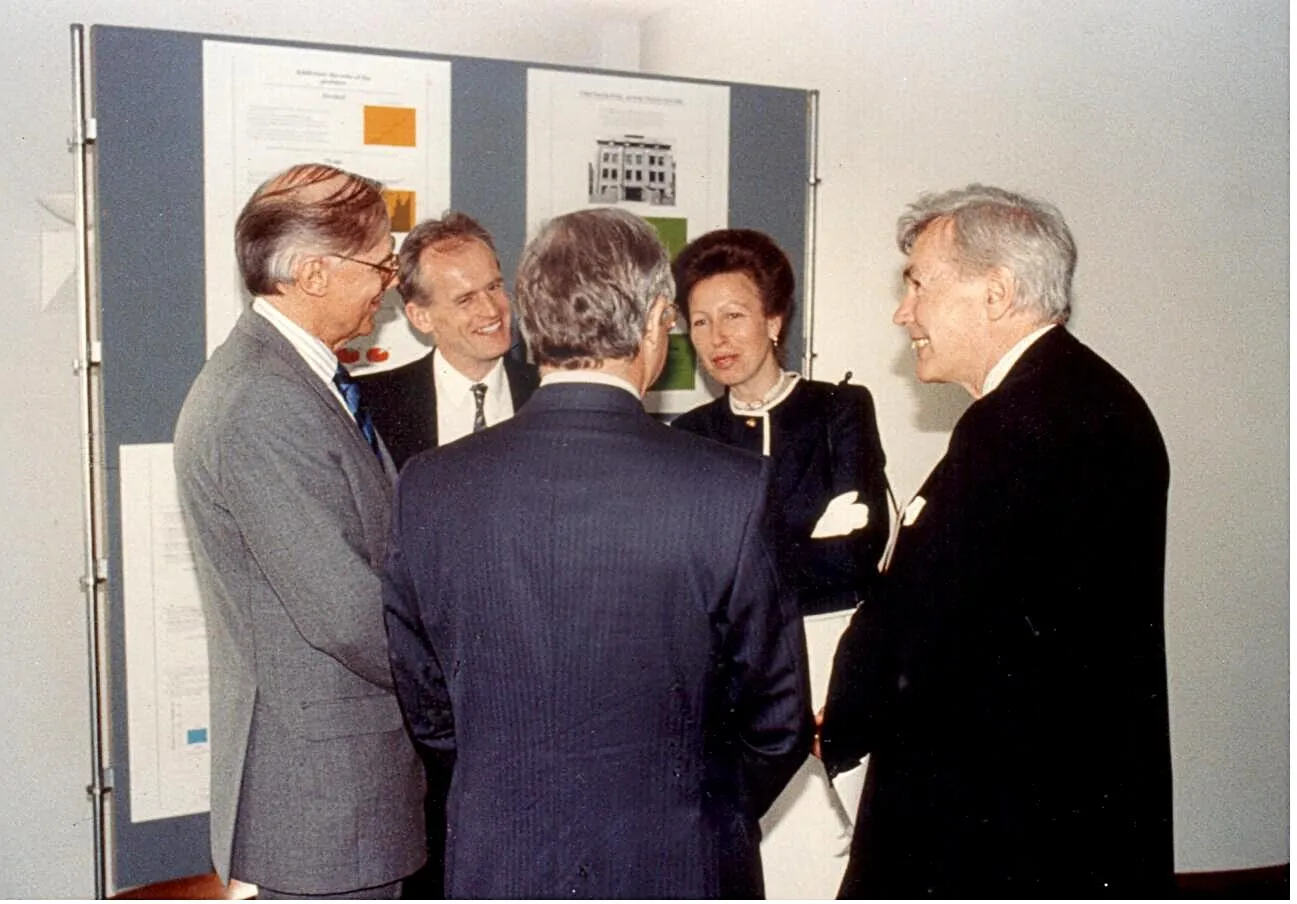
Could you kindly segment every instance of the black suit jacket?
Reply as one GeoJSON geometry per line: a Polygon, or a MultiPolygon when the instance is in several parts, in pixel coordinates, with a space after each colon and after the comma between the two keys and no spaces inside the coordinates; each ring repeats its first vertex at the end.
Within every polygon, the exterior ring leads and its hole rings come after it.
{"type": "MultiPolygon", "coordinates": [[[[357,377],[362,396],[397,468],[402,468],[407,460],[420,451],[438,446],[437,407],[433,370],[433,352],[414,361],[388,371],[357,377]]],[[[505,354],[503,360],[515,412],[524,404],[538,385],[539,377],[536,367],[505,354]]]]}
{"type": "Polygon", "coordinates": [[[1123,376],[1061,328],[1053,329],[1028,348],[998,388],[972,405],[955,426],[946,455],[918,492],[926,504],[901,534],[877,603],[859,609],[836,654],[822,735],[825,761],[832,771],[872,754],[842,896],[1045,897],[1149,896],[1173,893],[1171,780],[1162,598],[1169,463],[1157,425],[1141,397],[1123,376]]]}
{"type": "MultiPolygon", "coordinates": [[[[803,615],[854,607],[878,581],[878,564],[890,530],[885,458],[878,432],[872,396],[865,387],[803,380],[771,412],[771,454],[774,470],[769,506],[776,528],[776,552],[782,580],[795,590],[803,615]],[[865,527],[845,536],[811,539],[811,534],[830,500],[853,489],[859,493],[858,501],[868,506],[869,520],[865,527]]],[[[760,454],[763,430],[759,419],[733,414],[727,394],[676,418],[671,426],[760,454]]]]}
{"type": "Polygon", "coordinates": [[[780,596],[764,518],[768,466],[756,458],[658,424],[627,391],[597,384],[562,384],[540,388],[512,420],[409,461],[399,480],[385,594],[393,673],[416,743],[457,753],[448,806],[446,895],[503,898],[760,896],[759,819],[803,761],[809,748],[811,719],[803,636],[794,601],[780,596]]]}

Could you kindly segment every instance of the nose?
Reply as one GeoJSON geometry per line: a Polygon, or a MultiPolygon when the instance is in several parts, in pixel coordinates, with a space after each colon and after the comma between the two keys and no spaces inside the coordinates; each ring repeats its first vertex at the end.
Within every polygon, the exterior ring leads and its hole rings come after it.
{"type": "Polygon", "coordinates": [[[914,322],[913,311],[913,290],[907,290],[902,300],[894,312],[892,319],[893,325],[902,326],[906,326],[914,322]]]}
{"type": "Polygon", "coordinates": [[[495,293],[489,290],[484,290],[476,293],[473,299],[473,311],[474,315],[486,318],[492,317],[499,313],[499,309],[496,303],[495,293]]]}

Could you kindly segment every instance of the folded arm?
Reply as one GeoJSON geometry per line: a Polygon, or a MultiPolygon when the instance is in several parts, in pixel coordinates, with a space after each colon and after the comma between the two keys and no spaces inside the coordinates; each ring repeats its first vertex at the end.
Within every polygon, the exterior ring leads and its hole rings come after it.
{"type": "Polygon", "coordinates": [[[890,513],[884,455],[878,431],[873,403],[868,390],[858,386],[839,386],[824,430],[829,460],[829,485],[816,523],[807,536],[798,538],[783,553],[783,567],[801,575],[798,585],[832,592],[840,588],[852,588],[862,595],[876,583],[878,564],[887,541],[890,513]],[[856,494],[849,507],[843,495],[856,494]]]}

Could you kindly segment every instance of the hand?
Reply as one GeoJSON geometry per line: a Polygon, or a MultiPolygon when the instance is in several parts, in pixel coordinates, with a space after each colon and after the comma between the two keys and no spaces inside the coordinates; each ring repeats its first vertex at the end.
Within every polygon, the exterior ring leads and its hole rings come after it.
{"type": "Polygon", "coordinates": [[[814,733],[811,754],[818,759],[822,759],[821,740],[821,731],[824,719],[824,708],[821,708],[814,716],[815,729],[814,733]]]}
{"type": "Polygon", "coordinates": [[[846,536],[868,525],[869,518],[869,509],[866,504],[858,501],[859,491],[849,491],[832,499],[812,530],[811,538],[816,539],[846,536]]]}

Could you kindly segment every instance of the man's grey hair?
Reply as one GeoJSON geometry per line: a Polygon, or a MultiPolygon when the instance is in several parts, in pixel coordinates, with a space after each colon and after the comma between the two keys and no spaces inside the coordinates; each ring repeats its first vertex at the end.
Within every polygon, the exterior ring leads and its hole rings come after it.
{"type": "Polygon", "coordinates": [[[390,234],[390,218],[380,182],[323,164],[302,164],[288,168],[262,184],[245,205],[236,222],[235,249],[240,271],[249,293],[255,296],[276,296],[283,285],[293,284],[300,259],[319,254],[357,255],[390,234]]]}
{"type": "Polygon", "coordinates": [[[1071,313],[1071,285],[1077,257],[1076,244],[1060,212],[1053,205],[994,187],[974,184],[962,189],[922,195],[898,220],[897,243],[902,253],[909,254],[918,236],[937,220],[950,222],[961,275],[968,276],[1000,265],[1013,272],[1016,283],[1015,309],[1035,309],[1047,322],[1066,323],[1071,313]]]}
{"type": "Polygon", "coordinates": [[[525,249],[519,265],[515,289],[521,329],[537,364],[568,369],[591,367],[605,360],[633,358],[640,350],[649,311],[656,299],[675,297],[668,253],[654,229],[642,219],[615,207],[572,212],[548,221],[525,249]]]}

